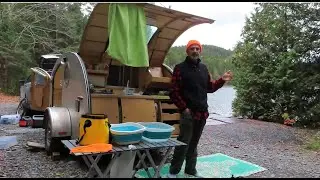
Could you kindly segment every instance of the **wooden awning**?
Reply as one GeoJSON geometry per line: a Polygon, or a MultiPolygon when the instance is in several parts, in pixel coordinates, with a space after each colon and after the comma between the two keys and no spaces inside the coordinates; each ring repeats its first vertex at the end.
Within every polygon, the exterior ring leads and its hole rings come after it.
{"type": "MultiPolygon", "coordinates": [[[[147,19],[147,23],[158,28],[151,39],[148,44],[148,48],[150,67],[158,67],[162,65],[168,51],[172,45],[181,34],[190,28],[196,25],[206,23],[213,23],[214,20],[193,15],[162,7],[147,3],[137,3],[135,4],[141,6],[144,8],[147,19]]],[[[108,42],[108,15],[109,3],[100,3],[95,6],[90,16],[87,24],[85,28],[80,46],[79,53],[83,60],[88,64],[95,64],[100,62],[107,48],[108,42]]]]}

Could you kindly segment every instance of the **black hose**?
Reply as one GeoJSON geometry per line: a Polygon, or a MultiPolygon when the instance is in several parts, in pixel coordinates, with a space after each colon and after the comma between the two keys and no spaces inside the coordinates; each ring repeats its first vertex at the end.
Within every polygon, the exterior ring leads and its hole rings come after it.
{"type": "Polygon", "coordinates": [[[86,120],[83,127],[84,131],[84,133],[81,137],[76,143],[77,144],[79,144],[82,140],[84,136],[86,133],[86,128],[91,126],[92,124],[90,120],[86,120]]]}

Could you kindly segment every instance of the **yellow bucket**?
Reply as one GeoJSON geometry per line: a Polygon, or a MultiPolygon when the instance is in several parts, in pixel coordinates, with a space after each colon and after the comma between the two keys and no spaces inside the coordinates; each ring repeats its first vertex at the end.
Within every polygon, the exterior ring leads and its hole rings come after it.
{"type": "Polygon", "coordinates": [[[88,115],[82,115],[80,120],[79,129],[79,137],[78,144],[83,145],[88,145],[98,143],[109,143],[109,131],[110,125],[108,121],[108,117],[106,115],[100,114],[92,114],[88,115]]]}

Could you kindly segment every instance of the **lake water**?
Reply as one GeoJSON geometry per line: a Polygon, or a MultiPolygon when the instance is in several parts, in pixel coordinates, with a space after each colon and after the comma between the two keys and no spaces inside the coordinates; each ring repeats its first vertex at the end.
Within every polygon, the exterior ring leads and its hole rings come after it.
{"type": "Polygon", "coordinates": [[[209,93],[208,95],[208,99],[209,111],[210,115],[209,118],[219,119],[220,118],[227,118],[232,116],[232,102],[236,96],[236,90],[231,86],[225,86],[213,93],[209,93]]]}

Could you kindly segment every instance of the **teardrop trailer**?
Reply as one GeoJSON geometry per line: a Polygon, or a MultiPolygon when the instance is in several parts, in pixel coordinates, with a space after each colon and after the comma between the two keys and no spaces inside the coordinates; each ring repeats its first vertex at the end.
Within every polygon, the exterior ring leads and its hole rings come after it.
{"type": "Polygon", "coordinates": [[[79,136],[79,122],[82,114],[106,114],[110,123],[115,124],[129,122],[163,122],[174,126],[175,130],[172,134],[173,137],[179,134],[179,126],[180,115],[177,108],[170,100],[168,93],[171,81],[172,69],[164,64],[165,57],[172,45],[181,34],[193,26],[205,23],[213,23],[213,20],[146,3],[136,3],[136,5],[142,7],[146,17],[147,27],[152,30],[146,45],[147,46],[149,65],[148,67],[134,67],[125,65],[119,60],[112,58],[106,51],[109,45],[108,22],[108,15],[109,3],[101,3],[96,5],[91,13],[83,34],[78,53],[70,52],[64,54],[56,61],[51,75],[43,73],[38,73],[47,79],[46,83],[41,90],[50,96],[43,96],[41,101],[48,99],[49,105],[44,112],[43,128],[45,129],[45,148],[47,153],[60,152],[61,140],[66,139],[77,139],[79,136]]]}

